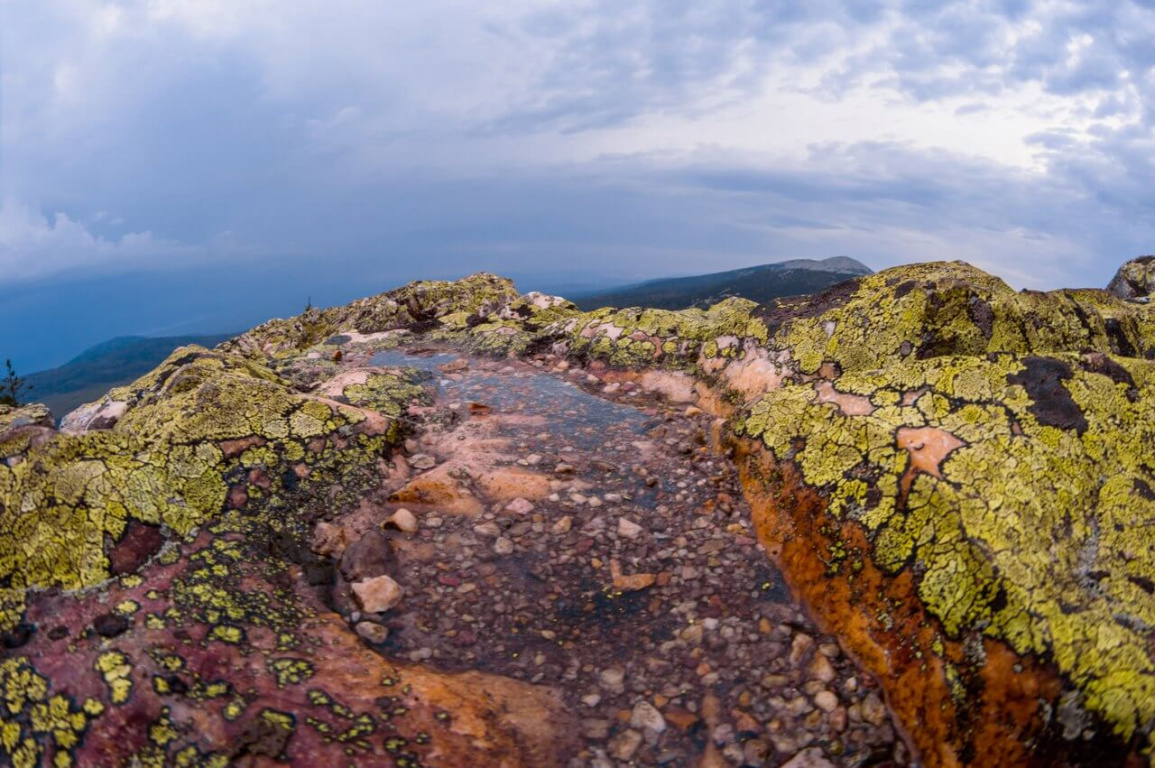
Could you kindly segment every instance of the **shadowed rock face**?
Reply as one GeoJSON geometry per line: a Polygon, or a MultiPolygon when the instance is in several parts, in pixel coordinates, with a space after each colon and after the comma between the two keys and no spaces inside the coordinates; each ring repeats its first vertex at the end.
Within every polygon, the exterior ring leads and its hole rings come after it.
{"type": "Polygon", "coordinates": [[[927,765],[1122,765],[1149,758],[1155,711],[1155,536],[1155,312],[1148,306],[1096,289],[1022,294],[968,265],[936,263],[896,268],[806,298],[764,306],[733,299],[706,310],[605,309],[583,314],[561,299],[518,295],[511,282],[484,274],[453,283],[421,282],[350,305],[265,324],[213,351],[185,347],[150,375],[86,408],[72,434],[54,434],[34,413],[0,412],[0,625],[8,632],[0,676],[6,703],[0,747],[14,764],[117,762],[208,764],[291,755],[317,761],[344,754],[399,765],[551,765],[561,761],[549,735],[525,725],[513,702],[540,704],[561,734],[565,721],[545,691],[499,678],[469,679],[389,666],[378,656],[351,664],[363,648],[287,575],[315,565],[302,546],[322,508],[354,506],[390,463],[407,407],[422,398],[421,382],[410,374],[342,371],[335,352],[434,343],[503,356],[545,351],[630,377],[661,369],[662,387],[728,417],[762,541],[811,611],[886,688],[889,704],[927,765]],[[174,710],[163,694],[173,684],[196,693],[174,710]],[[384,678],[403,688],[382,692],[384,678]]]}

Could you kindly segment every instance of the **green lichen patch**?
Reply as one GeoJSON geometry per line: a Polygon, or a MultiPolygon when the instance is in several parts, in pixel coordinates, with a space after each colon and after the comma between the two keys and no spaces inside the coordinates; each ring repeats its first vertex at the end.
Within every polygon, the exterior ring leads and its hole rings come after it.
{"type": "Polygon", "coordinates": [[[1070,354],[1045,358],[1004,354],[990,357],[943,357],[843,375],[835,384],[842,392],[868,396],[877,407],[868,415],[845,415],[835,403],[820,401],[813,386],[790,386],[762,397],[741,424],[742,431],[799,467],[806,482],[828,494],[828,515],[860,524],[869,534],[874,562],[889,574],[911,569],[918,575],[918,596],[949,638],[974,630],[1007,643],[1020,654],[1036,654],[1053,660],[1084,697],[1085,706],[1111,723],[1124,739],[1155,722],[1155,665],[1148,642],[1155,623],[1155,546],[1147,532],[1155,522],[1155,495],[1141,492],[1154,481],[1150,447],[1155,445],[1155,364],[1124,357],[1088,365],[1088,357],[1070,354]]]}
{"type": "Polygon", "coordinates": [[[789,350],[803,373],[815,374],[825,362],[836,363],[842,371],[881,368],[899,361],[925,359],[937,356],[983,355],[994,352],[1041,353],[1088,350],[1141,358],[1155,346],[1150,308],[1123,301],[1103,291],[1059,291],[1045,294],[1029,292],[1016,293],[1003,282],[971,266],[959,262],[912,265],[896,268],[860,279],[849,288],[835,288],[836,301],[819,295],[810,300],[788,302],[780,312],[770,314],[768,320],[775,330],[770,343],[773,348],[789,350]]]}
{"type": "MultiPolygon", "coordinates": [[[[134,520],[183,536],[232,507],[275,507],[310,485],[341,486],[366,473],[401,435],[399,421],[363,409],[296,393],[270,371],[244,358],[184,347],[149,375],[111,395],[128,406],[112,428],[78,435],[60,434],[28,451],[22,463],[0,467],[0,578],[6,586],[0,594],[0,626],[10,627],[18,620],[25,588],[56,585],[72,590],[101,583],[110,576],[105,543],[119,540],[134,520]]],[[[369,400],[389,416],[400,416],[417,388],[397,377],[380,377],[369,400]]]]}

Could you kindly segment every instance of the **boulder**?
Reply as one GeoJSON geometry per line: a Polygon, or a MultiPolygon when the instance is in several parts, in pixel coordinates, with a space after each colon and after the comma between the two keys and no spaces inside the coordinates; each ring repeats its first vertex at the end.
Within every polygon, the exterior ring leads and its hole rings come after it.
{"type": "Polygon", "coordinates": [[[1137,258],[1126,263],[1118,270],[1107,287],[1109,292],[1123,299],[1136,299],[1149,297],[1155,287],[1155,256],[1150,255],[1137,258]]]}

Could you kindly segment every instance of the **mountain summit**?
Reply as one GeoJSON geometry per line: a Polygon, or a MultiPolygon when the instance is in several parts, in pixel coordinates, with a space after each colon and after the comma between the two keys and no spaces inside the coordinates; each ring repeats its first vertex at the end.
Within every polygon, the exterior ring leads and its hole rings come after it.
{"type": "Polygon", "coordinates": [[[694,306],[706,307],[728,297],[741,297],[764,304],[781,297],[814,293],[845,280],[872,274],[872,269],[846,255],[819,260],[799,259],[694,276],[658,279],[597,293],[575,297],[575,303],[587,310],[605,306],[639,306],[667,309],[683,309],[694,306]]]}

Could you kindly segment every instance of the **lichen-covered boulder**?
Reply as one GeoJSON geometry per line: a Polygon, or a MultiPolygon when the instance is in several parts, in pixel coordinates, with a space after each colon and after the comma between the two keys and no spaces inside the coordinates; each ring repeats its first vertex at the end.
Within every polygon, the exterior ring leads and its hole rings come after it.
{"type": "Polygon", "coordinates": [[[775,308],[768,319],[782,374],[736,422],[747,489],[755,503],[762,538],[792,584],[842,641],[885,685],[889,701],[928,765],[1082,765],[1125,764],[1128,754],[1149,753],[1155,719],[1155,579],[1149,530],[1155,519],[1155,364],[1146,359],[1155,345],[1150,309],[1092,290],[1016,294],[996,280],[959,265],[918,265],[883,272],[810,299],[775,308]]]}
{"type": "Polygon", "coordinates": [[[409,371],[352,371],[301,389],[249,357],[186,346],[154,371],[94,404],[71,433],[55,433],[44,408],[0,412],[0,444],[11,450],[0,468],[0,762],[17,766],[124,765],[335,764],[348,760],[367,765],[534,766],[560,763],[574,728],[551,690],[478,674],[451,675],[391,662],[366,646],[346,622],[325,606],[325,585],[334,582],[333,566],[312,554],[305,543],[316,519],[354,506],[381,483],[409,405],[428,400],[422,376],[409,371]],[[38,440],[13,441],[12,434],[29,429],[47,430],[38,440]]]}
{"type": "Polygon", "coordinates": [[[1107,287],[1109,292],[1123,299],[1137,299],[1149,297],[1155,288],[1155,256],[1149,255],[1134,259],[1124,264],[1117,272],[1107,287]]]}
{"type": "Polygon", "coordinates": [[[0,404],[0,462],[12,467],[22,461],[27,451],[47,440],[55,431],[55,424],[50,410],[42,404],[35,403],[17,407],[0,404]]]}
{"type": "Polygon", "coordinates": [[[539,294],[520,295],[510,280],[485,273],[479,273],[454,282],[436,281],[418,281],[397,289],[343,306],[323,310],[312,308],[296,318],[270,321],[220,346],[222,350],[257,357],[288,358],[328,341],[333,345],[386,336],[399,330],[427,334],[430,340],[456,343],[488,353],[520,352],[526,348],[537,329],[564,316],[578,313],[576,306],[566,300],[539,294]]]}

